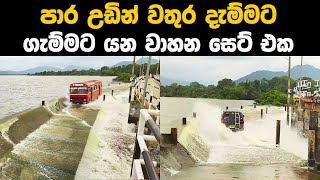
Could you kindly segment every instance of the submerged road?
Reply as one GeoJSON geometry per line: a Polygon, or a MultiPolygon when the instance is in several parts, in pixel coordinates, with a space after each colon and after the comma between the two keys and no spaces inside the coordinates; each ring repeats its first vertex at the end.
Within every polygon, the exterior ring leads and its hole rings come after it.
{"type": "Polygon", "coordinates": [[[69,179],[99,179],[102,177],[129,177],[134,139],[134,134],[130,135],[130,131],[133,127],[126,126],[129,111],[128,96],[129,84],[113,85],[108,86],[106,101],[103,101],[102,95],[98,100],[86,105],[78,106],[73,106],[67,102],[61,105],[47,103],[45,107],[40,107],[25,114],[20,114],[16,117],[14,116],[5,123],[0,124],[0,131],[4,137],[13,143],[13,147],[0,157],[0,180],[29,179],[54,179],[58,180],[69,179]],[[114,96],[111,96],[111,90],[114,90],[114,96]],[[93,151],[90,150],[93,144],[93,151]],[[89,161],[89,165],[85,163],[89,161]],[[91,137],[88,142],[88,137],[91,137]]]}
{"type": "Polygon", "coordinates": [[[198,129],[201,136],[210,149],[210,156],[206,162],[201,162],[191,167],[186,167],[181,169],[169,178],[172,179],[263,179],[307,179],[311,180],[320,179],[320,177],[313,174],[308,171],[306,162],[307,158],[307,139],[298,136],[294,128],[287,126],[285,122],[286,117],[286,113],[282,108],[274,107],[269,107],[268,114],[265,114],[261,119],[260,114],[260,109],[266,107],[246,107],[240,110],[245,114],[245,127],[243,131],[233,132],[220,123],[221,114],[224,110],[217,106],[213,106],[203,103],[198,103],[193,110],[197,113],[197,117],[192,120],[192,124],[198,129]],[[280,147],[275,147],[276,120],[281,120],[281,130],[280,147]]]}

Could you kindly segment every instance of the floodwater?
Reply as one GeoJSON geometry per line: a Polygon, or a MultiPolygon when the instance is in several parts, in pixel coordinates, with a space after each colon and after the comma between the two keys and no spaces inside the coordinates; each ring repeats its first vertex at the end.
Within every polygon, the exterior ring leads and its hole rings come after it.
{"type": "Polygon", "coordinates": [[[12,76],[8,75],[2,76],[0,74],[0,80],[1,84],[0,89],[0,120],[5,117],[30,108],[40,105],[42,100],[48,101],[54,99],[62,97],[67,97],[67,93],[69,92],[69,85],[72,83],[85,81],[90,80],[102,80],[103,87],[107,87],[107,84],[111,82],[114,77],[88,76],[12,76]]]}
{"type": "MultiPolygon", "coordinates": [[[[13,179],[74,179],[75,175],[85,147],[90,130],[95,121],[97,115],[100,108],[99,104],[94,102],[80,107],[75,107],[68,103],[66,108],[61,112],[57,113],[52,112],[54,115],[45,123],[33,132],[29,134],[26,138],[14,146],[12,150],[0,157],[0,179],[8,180],[13,179]]],[[[48,77],[40,76],[0,76],[0,80],[2,84],[0,88],[1,95],[0,100],[0,119],[14,114],[40,105],[42,100],[48,101],[54,99],[67,96],[69,84],[75,82],[97,79],[102,80],[104,88],[111,82],[113,77],[75,76],[52,76],[48,77]]]]}
{"type": "Polygon", "coordinates": [[[67,107],[60,113],[56,114],[49,119],[48,122],[42,125],[19,143],[14,146],[12,151],[0,158],[0,171],[1,169],[0,179],[73,179],[82,156],[91,127],[95,120],[98,110],[83,107],[77,108],[67,107]],[[82,119],[76,116],[82,116],[82,119]],[[77,111],[77,114],[72,112],[77,111]]]}
{"type": "Polygon", "coordinates": [[[182,117],[187,117],[187,123],[193,124],[198,130],[203,138],[210,148],[210,156],[206,162],[202,162],[193,167],[182,169],[170,178],[172,179],[192,179],[196,178],[201,179],[317,179],[317,177],[307,171],[306,165],[308,144],[307,139],[300,137],[293,127],[286,125],[286,112],[283,107],[275,107],[261,106],[253,107],[253,101],[219,100],[215,99],[181,98],[162,98],[161,120],[161,129],[162,133],[166,133],[170,132],[170,128],[176,127],[182,130],[182,117]],[[233,132],[220,123],[221,114],[226,108],[227,105],[229,110],[234,109],[242,111],[245,116],[245,123],[243,131],[233,132]],[[276,147],[275,140],[276,124],[276,120],[281,120],[281,125],[280,146],[276,147]],[[263,108],[264,115],[261,119],[260,112],[263,108]],[[193,118],[193,112],[197,114],[193,118]],[[265,113],[268,107],[268,114],[265,113]],[[239,108],[243,105],[243,109],[239,108]]]}

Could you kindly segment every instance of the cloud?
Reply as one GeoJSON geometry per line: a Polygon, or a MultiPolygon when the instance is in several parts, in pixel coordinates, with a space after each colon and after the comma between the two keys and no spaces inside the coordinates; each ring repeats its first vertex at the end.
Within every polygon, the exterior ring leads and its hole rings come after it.
{"type": "Polygon", "coordinates": [[[2,56],[0,59],[0,70],[23,70],[31,68],[38,66],[52,66],[56,67],[63,68],[67,66],[72,65],[87,67],[94,68],[100,68],[103,66],[110,66],[122,61],[132,61],[133,56],[96,56],[98,57],[92,56],[6,56],[2,56]]]}
{"type": "MultiPolygon", "coordinates": [[[[172,57],[168,56],[163,56],[160,58],[161,64],[161,76],[167,77],[173,79],[185,81],[197,81],[204,84],[216,84],[220,80],[224,78],[229,78],[235,80],[246,75],[259,70],[286,71],[288,70],[288,56],[239,56],[241,57],[233,56],[225,56],[221,57],[217,56],[213,56],[209,57],[205,56],[176,56],[172,57]]],[[[303,64],[309,64],[314,66],[320,69],[320,57],[311,57],[303,57],[303,64]]],[[[295,66],[300,64],[301,57],[295,56],[291,58],[291,67],[295,66]]]]}

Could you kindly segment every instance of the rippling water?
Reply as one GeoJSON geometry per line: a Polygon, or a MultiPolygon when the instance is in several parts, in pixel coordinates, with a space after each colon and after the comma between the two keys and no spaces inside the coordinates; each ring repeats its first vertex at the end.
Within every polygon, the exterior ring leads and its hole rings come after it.
{"type": "Polygon", "coordinates": [[[40,105],[42,100],[46,101],[58,98],[67,96],[69,89],[69,84],[76,82],[80,82],[95,79],[103,81],[103,87],[106,87],[108,83],[110,83],[114,77],[88,76],[0,76],[0,119],[18,112],[40,105]]]}

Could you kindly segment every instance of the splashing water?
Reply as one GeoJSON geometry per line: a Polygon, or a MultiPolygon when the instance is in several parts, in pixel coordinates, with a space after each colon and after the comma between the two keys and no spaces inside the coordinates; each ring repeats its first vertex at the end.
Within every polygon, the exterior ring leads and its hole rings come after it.
{"type": "Polygon", "coordinates": [[[227,162],[243,162],[260,163],[264,160],[266,163],[289,162],[295,162],[299,159],[307,159],[307,140],[298,136],[296,130],[286,125],[286,113],[278,110],[280,109],[275,107],[270,107],[269,114],[264,115],[263,119],[248,117],[246,115],[251,115],[255,113],[253,109],[245,112],[245,120],[244,129],[243,131],[233,132],[222,124],[220,120],[223,110],[218,106],[208,104],[204,102],[198,102],[194,104],[194,112],[197,112],[197,118],[193,120],[195,123],[201,135],[211,146],[211,156],[208,162],[216,163],[227,162]],[[280,148],[275,148],[276,120],[281,120],[280,148]]]}

